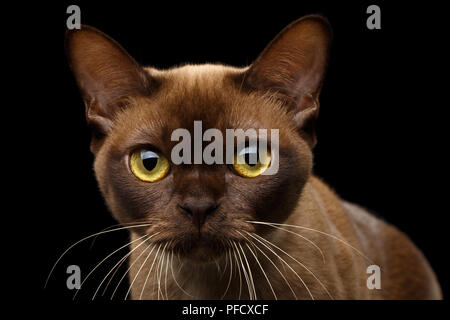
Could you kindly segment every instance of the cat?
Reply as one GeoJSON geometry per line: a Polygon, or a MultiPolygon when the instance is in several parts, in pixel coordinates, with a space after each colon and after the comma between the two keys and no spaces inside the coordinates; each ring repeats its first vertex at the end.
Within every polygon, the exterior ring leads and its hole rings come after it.
{"type": "Polygon", "coordinates": [[[83,26],[78,30],[67,30],[65,44],[68,60],[84,100],[88,125],[92,128],[91,150],[95,157],[94,170],[98,184],[107,206],[116,220],[130,231],[128,298],[136,299],[442,299],[441,290],[435,274],[424,256],[405,234],[358,206],[340,199],[329,187],[312,174],[313,155],[312,151],[316,143],[314,124],[319,110],[319,96],[327,65],[332,31],[327,19],[319,15],[309,15],[294,21],[277,35],[249,67],[239,68],[219,64],[185,65],[166,70],[140,66],[117,42],[93,27],[83,26]],[[253,164],[248,164],[242,173],[237,165],[217,164],[175,164],[170,161],[171,151],[176,143],[170,136],[175,129],[184,128],[191,132],[195,121],[201,121],[204,128],[217,128],[221,133],[230,128],[262,128],[279,130],[279,171],[273,175],[246,175],[254,172],[253,164]],[[371,287],[369,267],[378,272],[375,288],[371,287]]]}

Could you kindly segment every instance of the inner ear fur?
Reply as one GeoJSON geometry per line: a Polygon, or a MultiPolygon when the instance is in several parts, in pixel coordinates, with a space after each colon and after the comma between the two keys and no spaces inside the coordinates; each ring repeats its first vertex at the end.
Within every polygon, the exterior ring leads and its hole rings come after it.
{"type": "Polygon", "coordinates": [[[282,30],[269,44],[244,74],[244,83],[247,88],[264,92],[270,92],[277,98],[282,101],[285,106],[291,113],[299,131],[312,148],[316,142],[314,122],[318,114],[319,106],[319,96],[323,81],[328,60],[332,31],[327,19],[318,15],[309,15],[295,21],[282,30]]]}
{"type": "Polygon", "coordinates": [[[114,40],[100,31],[92,27],[84,25],[78,30],[67,30],[65,38],[65,48],[70,67],[75,77],[83,98],[86,109],[86,116],[88,123],[93,129],[94,138],[106,135],[117,111],[126,105],[127,98],[135,96],[148,96],[157,84],[129,54],[114,40]]]}

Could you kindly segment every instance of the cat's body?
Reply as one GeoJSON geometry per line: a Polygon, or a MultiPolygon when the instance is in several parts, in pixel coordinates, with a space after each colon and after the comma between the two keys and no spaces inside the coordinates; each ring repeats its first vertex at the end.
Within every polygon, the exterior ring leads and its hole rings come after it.
{"type": "Polygon", "coordinates": [[[356,206],[342,201],[324,184],[312,175],[312,149],[315,144],[314,122],[319,108],[318,98],[325,70],[331,33],[326,20],[317,16],[310,16],[292,23],[266,48],[258,59],[248,68],[236,68],[219,65],[186,66],[163,71],[139,66],[117,43],[97,30],[87,27],[68,34],[66,46],[70,62],[86,104],[86,115],[94,133],[91,148],[95,156],[94,168],[99,185],[108,207],[119,222],[130,227],[130,271],[131,299],[193,299],[438,299],[442,297],[434,274],[423,255],[404,234],[356,206]],[[245,176],[236,164],[176,164],[168,160],[175,143],[170,134],[181,127],[192,134],[194,121],[202,121],[203,128],[224,132],[229,128],[279,129],[279,170],[273,175],[245,176]],[[378,265],[382,270],[376,288],[368,288],[368,265],[378,265]],[[143,168],[142,154],[151,154],[159,165],[148,169],[143,168]]]}

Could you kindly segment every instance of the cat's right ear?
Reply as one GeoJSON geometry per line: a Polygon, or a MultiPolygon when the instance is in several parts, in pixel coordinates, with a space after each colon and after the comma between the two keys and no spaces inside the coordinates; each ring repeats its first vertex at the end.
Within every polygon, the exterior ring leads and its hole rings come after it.
{"type": "Polygon", "coordinates": [[[67,30],[65,40],[65,47],[68,60],[82,94],[86,109],[86,117],[89,125],[93,131],[93,137],[91,149],[95,154],[104,136],[108,133],[118,111],[126,106],[127,98],[135,96],[145,96],[150,94],[155,82],[129,54],[114,40],[100,31],[92,27],[83,25],[80,30],[67,30]]]}
{"type": "Polygon", "coordinates": [[[269,44],[245,73],[242,83],[252,90],[263,92],[269,92],[283,104],[287,110],[291,113],[300,134],[312,148],[316,142],[314,123],[317,117],[319,108],[319,96],[327,64],[332,34],[331,28],[328,22],[324,17],[317,15],[309,15],[295,21],[282,30],[269,44]]]}

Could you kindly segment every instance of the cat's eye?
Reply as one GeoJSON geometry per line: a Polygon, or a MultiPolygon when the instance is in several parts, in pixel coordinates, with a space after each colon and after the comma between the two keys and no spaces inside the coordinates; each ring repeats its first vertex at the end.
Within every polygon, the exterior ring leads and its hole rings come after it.
{"type": "Polygon", "coordinates": [[[170,166],[169,162],[166,157],[159,152],[155,151],[151,151],[146,149],[140,149],[133,152],[130,158],[130,168],[133,174],[139,179],[146,182],[154,182],[159,180],[165,177],[169,170],[170,166]]]}
{"type": "Polygon", "coordinates": [[[256,147],[245,147],[236,153],[234,162],[233,167],[236,172],[241,176],[250,178],[258,176],[262,174],[269,167],[270,163],[270,153],[271,152],[267,151],[262,160],[256,147]]]}

